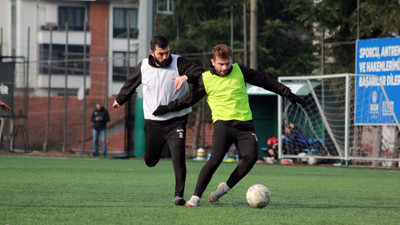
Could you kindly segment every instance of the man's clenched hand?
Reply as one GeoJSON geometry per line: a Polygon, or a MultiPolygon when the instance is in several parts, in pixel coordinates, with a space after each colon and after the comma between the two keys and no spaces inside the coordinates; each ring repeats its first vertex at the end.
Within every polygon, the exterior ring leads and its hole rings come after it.
{"type": "Polygon", "coordinates": [[[160,105],[153,113],[154,116],[159,116],[165,114],[169,112],[169,107],[166,105],[160,105]]]}
{"type": "Polygon", "coordinates": [[[120,105],[115,99],[113,103],[113,108],[115,108],[116,109],[120,107],[120,105]]]}
{"type": "Polygon", "coordinates": [[[178,89],[179,90],[182,86],[188,79],[189,78],[185,75],[180,76],[171,78],[174,80],[174,88],[178,89]]]}
{"type": "Polygon", "coordinates": [[[305,106],[306,105],[306,101],[296,95],[292,93],[291,92],[287,98],[288,98],[288,99],[291,103],[296,105],[297,104],[301,104],[299,105],[305,106]]]}

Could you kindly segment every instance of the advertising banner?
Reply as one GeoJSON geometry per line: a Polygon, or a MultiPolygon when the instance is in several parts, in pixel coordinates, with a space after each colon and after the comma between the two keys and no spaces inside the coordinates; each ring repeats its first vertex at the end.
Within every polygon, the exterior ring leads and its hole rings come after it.
{"type": "Polygon", "coordinates": [[[356,73],[367,76],[358,76],[356,81],[355,104],[355,123],[358,124],[380,125],[395,124],[395,118],[393,112],[399,120],[400,118],[400,38],[384,38],[380,39],[375,39],[361,40],[357,41],[356,54],[356,73]],[[384,91],[386,92],[389,101],[387,101],[384,91]]]}

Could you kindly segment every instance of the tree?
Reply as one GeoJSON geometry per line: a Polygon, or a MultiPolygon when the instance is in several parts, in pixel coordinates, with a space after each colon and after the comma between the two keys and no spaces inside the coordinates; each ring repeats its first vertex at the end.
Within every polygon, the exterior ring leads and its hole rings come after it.
{"type": "MultiPolygon", "coordinates": [[[[397,0],[366,0],[360,3],[360,36],[362,39],[367,38],[371,38],[390,37],[399,36],[400,32],[400,2],[397,0]]],[[[355,30],[356,28],[356,24],[352,23],[352,29],[355,30]]],[[[356,12],[354,12],[352,18],[356,17],[356,12]]]]}
{"type": "MultiPolygon", "coordinates": [[[[316,58],[312,55],[315,50],[312,43],[313,32],[310,25],[305,26],[296,19],[303,11],[312,5],[312,1],[288,0],[273,0],[267,2],[259,1],[258,13],[259,41],[259,55],[258,60],[259,70],[263,71],[270,74],[275,77],[282,75],[290,75],[309,74],[314,70],[316,58]],[[289,10],[286,6],[290,6],[289,10]]],[[[195,1],[191,0],[175,0],[175,6],[176,10],[174,16],[158,16],[157,33],[162,33],[168,36],[171,40],[171,47],[175,52],[186,53],[200,53],[204,51],[209,52],[214,45],[220,43],[230,44],[230,14],[232,7],[234,11],[234,49],[243,49],[244,44],[249,44],[242,42],[243,38],[243,15],[242,10],[243,0],[218,1],[214,0],[195,1]]],[[[244,63],[241,54],[236,53],[235,58],[235,62],[244,63]]],[[[208,56],[206,60],[206,65],[208,65],[208,56]]],[[[249,9],[246,15],[249,18],[249,9]]]]}
{"type": "Polygon", "coordinates": [[[205,0],[201,1],[185,0],[175,0],[175,12],[173,16],[158,15],[156,33],[163,34],[167,36],[171,40],[170,45],[174,52],[185,53],[201,53],[204,51],[209,52],[214,45],[220,43],[225,43],[229,44],[230,30],[230,10],[232,5],[235,11],[235,31],[239,30],[240,32],[235,33],[235,40],[241,40],[242,31],[241,30],[241,14],[240,12],[242,1],[236,0],[229,1],[205,0]]]}
{"type": "MultiPolygon", "coordinates": [[[[307,25],[312,25],[316,31],[325,32],[325,36],[324,43],[326,59],[325,74],[342,73],[350,73],[354,72],[355,64],[355,45],[357,37],[357,0],[323,0],[316,3],[314,3],[310,9],[299,16],[298,19],[307,25]]],[[[360,2],[360,22],[359,27],[360,35],[360,39],[398,36],[400,27],[400,6],[397,0],[365,0],[360,2]]]]}
{"type": "MultiPolygon", "coordinates": [[[[230,35],[230,15],[231,5],[234,6],[235,14],[239,15],[235,19],[235,30],[240,30],[241,22],[240,14],[237,6],[243,2],[239,1],[226,1],[222,2],[214,0],[194,1],[175,0],[175,7],[176,9],[174,15],[170,16],[160,15],[157,16],[157,29],[154,33],[166,35],[169,39],[172,52],[177,53],[194,60],[208,68],[211,48],[216,44],[223,43],[229,43],[230,35]],[[206,55],[201,53],[207,53],[206,55]]],[[[196,151],[199,141],[201,122],[200,124],[201,101],[192,108],[198,115],[191,114],[189,118],[189,126],[194,125],[195,140],[192,144],[192,149],[196,151]]],[[[206,107],[205,117],[207,122],[211,122],[211,113],[208,107],[206,107]]],[[[242,32],[237,32],[234,40],[241,39],[242,32]]]]}
{"type": "Polygon", "coordinates": [[[260,26],[259,33],[259,68],[268,74],[275,77],[280,76],[287,76],[311,74],[315,67],[316,58],[313,54],[316,50],[312,42],[314,37],[311,24],[303,23],[298,18],[306,11],[310,9],[312,5],[312,1],[288,0],[275,0],[260,3],[259,14],[259,22],[260,26]]]}
{"type": "MultiPolygon", "coordinates": [[[[173,16],[158,15],[157,18],[156,34],[162,34],[167,36],[170,40],[170,47],[172,52],[181,54],[196,60],[207,68],[209,64],[210,54],[204,55],[200,53],[209,53],[214,45],[221,43],[230,44],[230,20],[231,10],[233,10],[234,37],[234,41],[233,45],[234,49],[242,49],[249,43],[243,43],[243,2],[249,5],[248,1],[238,0],[221,1],[213,0],[204,0],[200,1],[188,0],[175,0],[175,12],[173,16]]],[[[274,0],[269,2],[258,1],[259,6],[258,9],[259,45],[258,70],[266,72],[275,78],[282,75],[288,76],[289,75],[311,74],[315,67],[315,57],[312,53],[316,50],[312,44],[312,39],[313,35],[311,26],[305,26],[295,18],[302,12],[304,5],[310,5],[312,1],[304,3],[299,0],[294,4],[287,0],[274,0]],[[292,6],[291,11],[286,8],[288,5],[292,6]]],[[[234,53],[234,61],[244,65],[243,57],[243,53],[234,53]]],[[[247,7],[246,17],[248,22],[250,15],[249,7],[247,7]]],[[[211,122],[211,116],[206,116],[207,120],[211,122]]],[[[192,115],[190,121],[196,120],[192,115]]],[[[194,124],[200,123],[188,122],[194,124]]],[[[211,113],[207,110],[208,115],[211,113]]]]}
{"type": "MultiPolygon", "coordinates": [[[[323,71],[327,74],[354,72],[355,46],[357,35],[357,0],[270,0],[266,1],[258,1],[258,69],[274,77],[283,76],[321,74],[321,34],[324,34],[325,65],[323,71]]],[[[249,0],[231,0],[227,1],[209,0],[175,0],[175,12],[173,16],[158,15],[155,34],[165,34],[171,41],[170,45],[172,52],[178,53],[196,60],[207,68],[209,64],[209,52],[214,45],[220,43],[230,44],[230,13],[233,8],[234,20],[234,49],[241,49],[250,43],[243,43],[243,19],[242,6],[244,2],[249,6],[249,0]]],[[[398,36],[400,27],[400,8],[398,0],[361,0],[360,7],[360,38],[366,38],[387,37],[398,36]]],[[[240,53],[235,53],[234,60],[240,63],[244,63],[240,53]]],[[[247,7],[246,17],[249,22],[249,7],[247,7]]]]}

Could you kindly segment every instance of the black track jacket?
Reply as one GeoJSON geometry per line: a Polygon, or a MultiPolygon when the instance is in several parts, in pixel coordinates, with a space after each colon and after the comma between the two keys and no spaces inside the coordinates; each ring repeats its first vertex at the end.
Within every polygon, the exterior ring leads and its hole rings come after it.
{"type": "MultiPolygon", "coordinates": [[[[247,67],[240,65],[240,69],[244,77],[246,83],[261,87],[265,89],[280,95],[284,97],[287,97],[292,94],[290,88],[279,82],[266,74],[247,67]]],[[[187,93],[181,98],[171,102],[168,105],[168,111],[176,111],[192,106],[206,94],[202,76],[192,76],[190,82],[193,82],[193,90],[187,93]]],[[[212,66],[211,71],[213,75],[217,76],[213,67],[212,66]]],[[[228,76],[231,71],[229,71],[228,76]]]]}
{"type": "MultiPolygon", "coordinates": [[[[141,68],[142,62],[140,62],[135,68],[133,73],[127,80],[124,84],[116,98],[118,104],[122,105],[134,94],[136,89],[141,83],[141,68]]],[[[179,75],[187,75],[189,83],[195,83],[198,78],[206,70],[199,65],[183,57],[179,57],[177,60],[177,63],[179,75]]],[[[155,64],[154,59],[150,54],[149,56],[149,63],[151,67],[161,68],[155,64]]],[[[172,57],[170,57],[168,65],[165,67],[168,67],[172,61],[172,57]]]]}

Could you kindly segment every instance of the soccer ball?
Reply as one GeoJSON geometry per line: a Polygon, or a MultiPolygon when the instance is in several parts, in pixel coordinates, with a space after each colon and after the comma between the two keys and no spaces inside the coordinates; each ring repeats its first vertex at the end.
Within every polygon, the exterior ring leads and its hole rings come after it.
{"type": "Polygon", "coordinates": [[[319,161],[319,160],[313,157],[310,157],[308,160],[308,164],[311,165],[316,165],[319,161]]]}
{"type": "Polygon", "coordinates": [[[270,191],[265,185],[259,184],[254,184],[247,190],[246,197],[248,203],[251,207],[258,208],[262,208],[266,207],[269,203],[271,194],[270,195],[270,191]]]}
{"type": "Polygon", "coordinates": [[[298,156],[299,156],[302,163],[304,163],[308,162],[307,154],[303,152],[299,153],[298,156]]]}

